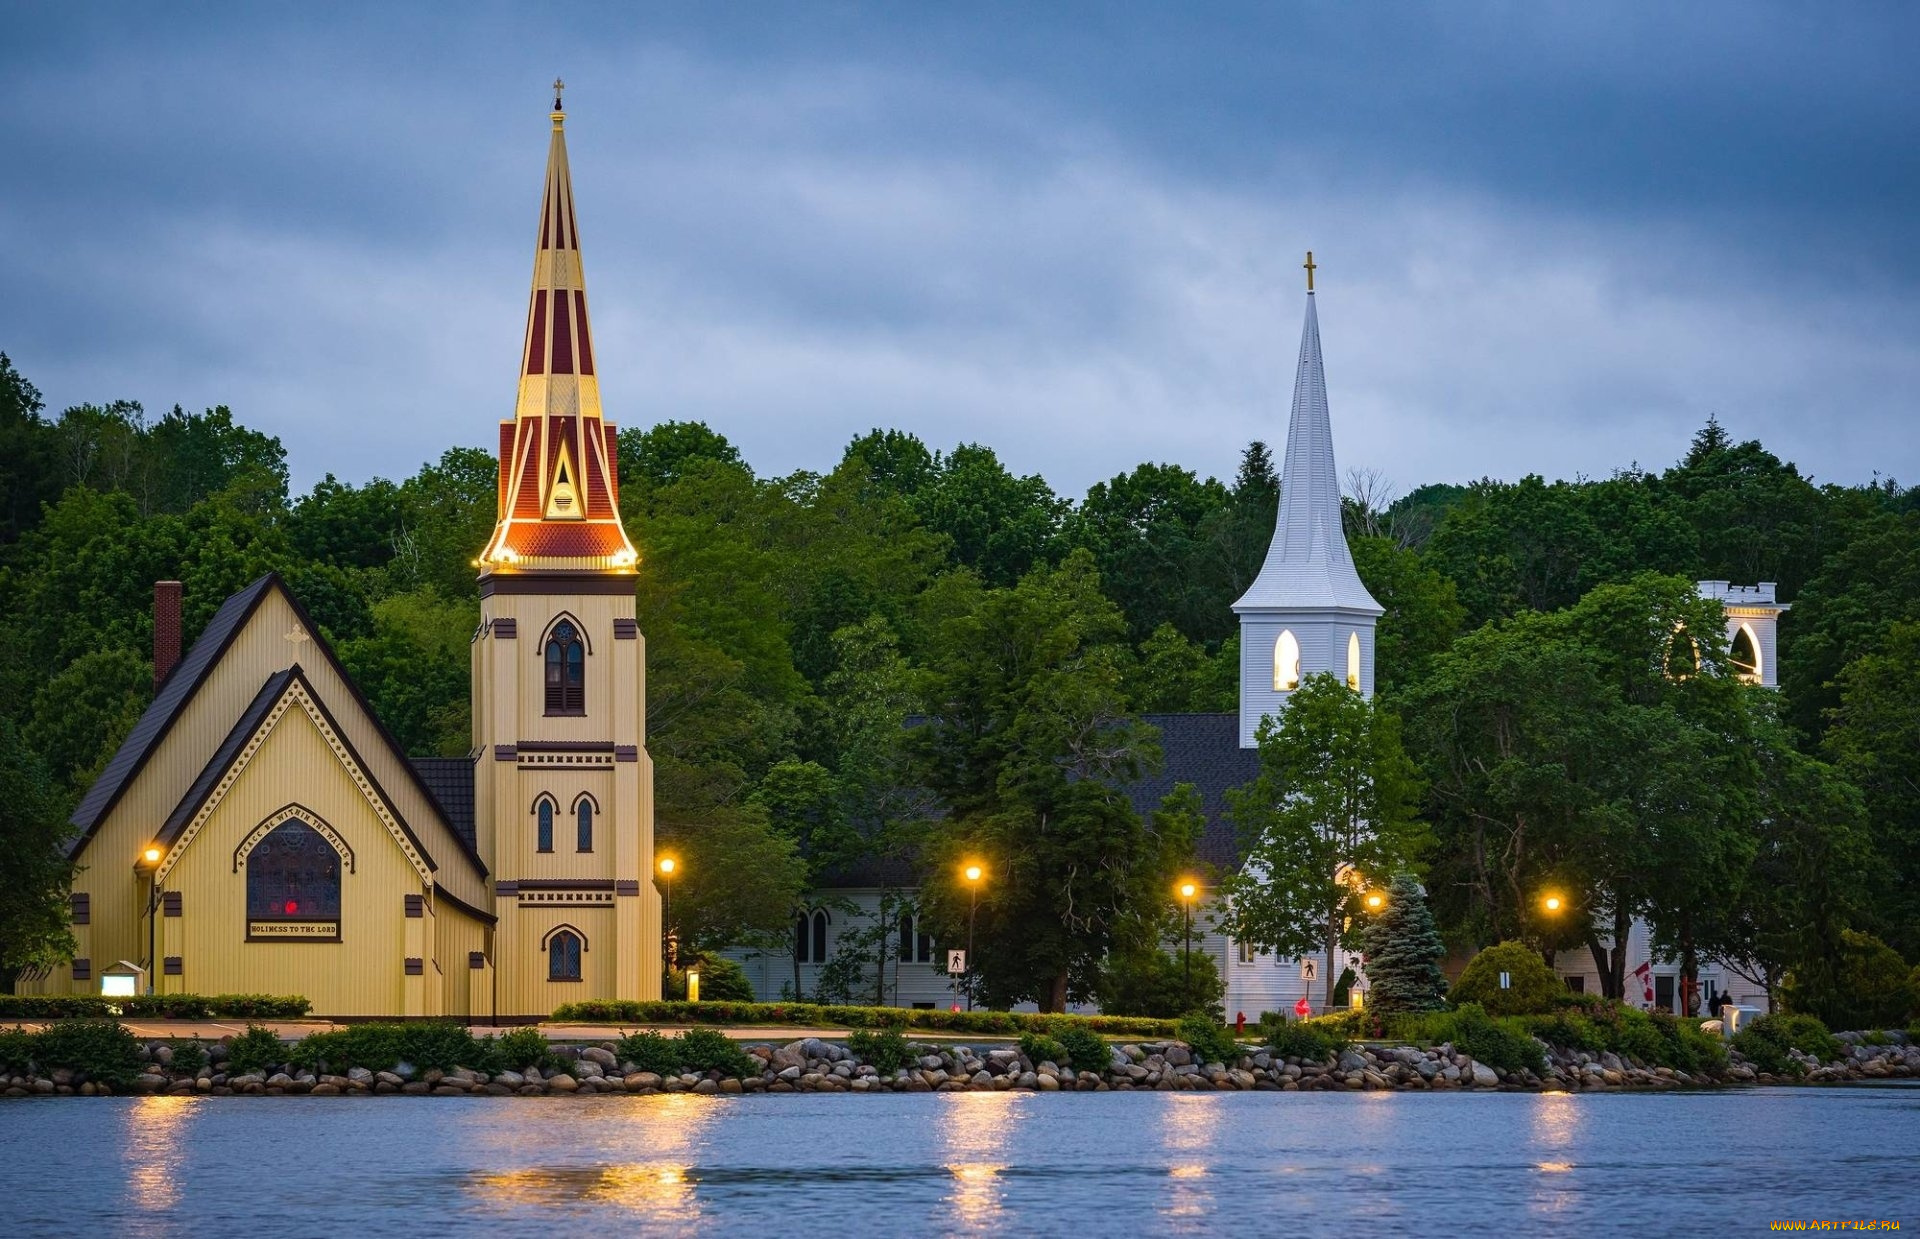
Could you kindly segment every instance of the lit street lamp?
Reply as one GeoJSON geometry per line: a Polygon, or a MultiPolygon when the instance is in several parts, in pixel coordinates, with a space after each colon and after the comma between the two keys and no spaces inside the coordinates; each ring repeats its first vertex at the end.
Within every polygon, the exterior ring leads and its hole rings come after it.
{"type": "Polygon", "coordinates": [[[1562,910],[1564,905],[1562,897],[1557,894],[1550,893],[1544,897],[1542,907],[1550,914],[1557,914],[1562,910]]]}
{"type": "Polygon", "coordinates": [[[156,978],[161,968],[157,956],[157,923],[162,895],[158,874],[158,867],[163,855],[163,850],[156,846],[149,846],[142,852],[141,863],[147,868],[150,886],[147,914],[149,923],[149,946],[146,976],[148,994],[155,994],[156,978]]]}
{"type": "Polygon", "coordinates": [[[968,884],[970,895],[966,966],[967,1010],[972,1010],[974,985],[972,979],[976,966],[974,954],[974,932],[979,884],[984,874],[983,867],[977,863],[969,863],[963,870],[963,876],[968,884]]]}
{"type": "Polygon", "coordinates": [[[1187,999],[1191,1000],[1191,925],[1192,903],[1198,891],[1198,885],[1191,880],[1184,880],[1176,889],[1183,903],[1183,967],[1184,983],[1187,999]]]}
{"type": "Polygon", "coordinates": [[[670,856],[663,856],[657,861],[657,866],[664,880],[662,928],[663,938],[663,957],[667,971],[672,972],[675,961],[674,939],[671,929],[670,908],[672,880],[678,866],[676,859],[670,856]]]}

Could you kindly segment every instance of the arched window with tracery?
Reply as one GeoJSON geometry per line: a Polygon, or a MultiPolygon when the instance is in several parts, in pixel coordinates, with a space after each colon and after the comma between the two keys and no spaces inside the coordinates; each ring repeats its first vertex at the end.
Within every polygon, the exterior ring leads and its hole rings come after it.
{"type": "Polygon", "coordinates": [[[898,958],[901,963],[930,963],[933,957],[933,943],[931,935],[918,931],[917,918],[910,912],[905,912],[900,915],[898,930],[899,935],[898,958]]]}
{"type": "Polygon", "coordinates": [[[563,619],[551,628],[545,648],[545,712],[549,715],[584,715],[584,672],[585,642],[579,630],[571,620],[563,619]]]}
{"type": "Polygon", "coordinates": [[[560,929],[548,939],[549,981],[578,981],[582,979],[582,956],[584,945],[582,939],[570,929],[560,929]]]}
{"type": "Polygon", "coordinates": [[[535,810],[537,822],[536,847],[538,852],[552,852],[554,848],[554,827],[555,805],[551,798],[543,796],[536,802],[535,810]]]}
{"type": "Polygon", "coordinates": [[[575,804],[576,826],[576,851],[583,853],[593,852],[593,822],[595,809],[592,800],[583,794],[575,804]]]}
{"type": "Polygon", "coordinates": [[[1276,640],[1274,654],[1274,691],[1291,691],[1299,687],[1300,679],[1300,648],[1298,640],[1290,630],[1283,630],[1276,640]]]}
{"type": "Polygon", "coordinates": [[[810,912],[803,911],[796,917],[794,948],[796,962],[817,964],[827,962],[827,936],[829,919],[826,911],[821,909],[810,912]]]}
{"type": "Polygon", "coordinates": [[[252,849],[246,860],[248,919],[258,921],[338,921],[341,904],[341,858],[329,841],[314,827],[294,817],[274,829],[252,849]]]}

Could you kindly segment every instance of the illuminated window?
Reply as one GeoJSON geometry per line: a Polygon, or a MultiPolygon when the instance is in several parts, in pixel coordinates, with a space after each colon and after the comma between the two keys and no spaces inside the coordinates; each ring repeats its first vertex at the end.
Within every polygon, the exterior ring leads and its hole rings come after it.
{"type": "Polygon", "coordinates": [[[341,888],[340,857],[330,843],[313,827],[295,818],[277,827],[258,844],[246,858],[248,919],[286,921],[335,920],[340,916],[341,888]]]}
{"type": "Polygon", "coordinates": [[[1361,690],[1361,647],[1358,633],[1350,633],[1347,652],[1347,684],[1350,689],[1356,692],[1361,690]]]}
{"type": "Polygon", "coordinates": [[[1729,650],[1730,661],[1736,674],[1748,683],[1759,684],[1763,678],[1762,659],[1757,639],[1751,627],[1743,623],[1735,634],[1729,650]]]}
{"type": "Polygon", "coordinates": [[[549,981],[578,981],[582,979],[582,938],[569,930],[563,929],[552,936],[548,941],[549,981]]]}
{"type": "Polygon", "coordinates": [[[1243,940],[1238,943],[1238,959],[1241,964],[1250,964],[1254,962],[1256,953],[1255,946],[1249,941],[1243,940]]]}
{"type": "Polygon", "coordinates": [[[577,825],[576,851],[584,853],[593,851],[593,827],[594,807],[592,801],[583,795],[575,806],[577,825]]]}
{"type": "Polygon", "coordinates": [[[548,715],[576,715],[584,713],[584,666],[585,644],[577,627],[569,620],[562,619],[551,631],[545,649],[545,710],[548,715]]]}
{"type": "Polygon", "coordinates": [[[1300,648],[1297,640],[1290,630],[1283,630],[1276,641],[1274,656],[1274,687],[1276,691],[1290,691],[1297,688],[1300,682],[1300,648]]]}
{"type": "Polygon", "coordinates": [[[536,803],[537,829],[536,847],[539,852],[552,852],[554,848],[554,802],[545,796],[536,803]]]}

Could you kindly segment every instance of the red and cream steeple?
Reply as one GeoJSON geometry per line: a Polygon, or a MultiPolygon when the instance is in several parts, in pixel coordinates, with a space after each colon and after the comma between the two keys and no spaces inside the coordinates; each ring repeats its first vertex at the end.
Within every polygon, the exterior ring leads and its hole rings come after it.
{"type": "Polygon", "coordinates": [[[478,563],[483,574],[535,571],[633,572],[638,557],[622,526],[618,509],[615,428],[603,420],[565,139],[560,82],[556,81],[552,128],[515,418],[501,423],[498,523],[478,563]]]}

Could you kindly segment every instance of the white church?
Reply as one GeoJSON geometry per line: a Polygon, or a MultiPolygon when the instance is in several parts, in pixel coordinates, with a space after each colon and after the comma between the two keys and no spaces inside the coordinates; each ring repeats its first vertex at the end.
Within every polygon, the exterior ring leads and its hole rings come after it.
{"type": "MultiPolygon", "coordinates": [[[[1207,822],[1199,857],[1223,874],[1241,866],[1224,795],[1258,775],[1256,735],[1262,717],[1278,714],[1305,676],[1328,671],[1369,698],[1374,690],[1375,627],[1383,609],[1362,583],[1346,543],[1309,253],[1307,300],[1281,479],[1281,497],[1273,539],[1257,578],[1233,607],[1241,628],[1238,714],[1163,714],[1142,716],[1161,732],[1164,766],[1126,789],[1137,810],[1148,815],[1179,782],[1199,790],[1207,822]]],[[[912,905],[914,874],[901,862],[876,861],[843,875],[796,923],[790,952],[735,951],[761,999],[812,998],[842,933],[873,926],[883,906],[912,905]]],[[[1337,975],[1360,963],[1355,956],[1280,958],[1201,926],[1212,919],[1197,910],[1193,952],[1210,960],[1225,980],[1225,1018],[1256,1022],[1262,1012],[1292,1012],[1303,998],[1315,1014],[1323,1013],[1326,969],[1337,975]]],[[[1700,593],[1723,604],[1732,659],[1741,674],[1754,683],[1776,686],[1776,622],[1789,605],[1777,601],[1773,582],[1749,586],[1703,580],[1700,593]]],[[[879,983],[890,1005],[950,1007],[960,993],[930,935],[919,932],[910,913],[895,915],[887,976],[879,983]]],[[[1628,942],[1628,1000],[1646,1007],[1680,1009],[1679,963],[1652,955],[1647,924],[1635,921],[1628,942]]],[[[1736,1001],[1767,1009],[1761,987],[1705,961],[1699,968],[1702,1009],[1732,988],[1736,1001]]],[[[1588,951],[1560,952],[1554,965],[1571,988],[1599,993],[1599,972],[1588,951]]]]}

